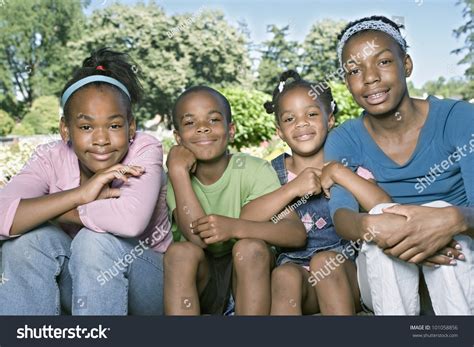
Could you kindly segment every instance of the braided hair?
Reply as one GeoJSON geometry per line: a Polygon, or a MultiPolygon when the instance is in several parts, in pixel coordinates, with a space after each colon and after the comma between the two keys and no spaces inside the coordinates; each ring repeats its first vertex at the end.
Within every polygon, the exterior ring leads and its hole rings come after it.
{"type": "Polygon", "coordinates": [[[320,82],[315,82],[313,83],[302,79],[298,72],[294,70],[287,70],[280,75],[279,84],[275,88],[272,95],[272,100],[265,102],[263,106],[268,114],[274,113],[277,124],[279,124],[280,119],[279,108],[279,101],[284,94],[290,90],[300,87],[307,88],[308,90],[308,95],[311,96],[310,91],[313,91],[314,99],[318,98],[327,114],[333,113],[334,116],[338,112],[338,108],[331,91],[330,87],[326,84],[327,88],[320,88],[325,85],[320,82]],[[315,89],[323,90],[321,91],[323,92],[314,94],[315,89]],[[293,79],[291,82],[287,83],[288,79],[293,79]]]}

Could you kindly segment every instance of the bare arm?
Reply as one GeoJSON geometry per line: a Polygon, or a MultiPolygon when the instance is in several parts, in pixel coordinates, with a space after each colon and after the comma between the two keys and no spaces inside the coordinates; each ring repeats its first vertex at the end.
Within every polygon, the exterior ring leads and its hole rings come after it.
{"type": "Polygon", "coordinates": [[[319,178],[321,171],[315,168],[307,168],[299,174],[297,178],[278,189],[272,192],[255,199],[245,205],[241,211],[240,218],[253,221],[269,221],[272,217],[282,211],[294,198],[301,197],[309,198],[309,196],[319,194],[321,191],[321,186],[319,178]]]}
{"type": "Polygon", "coordinates": [[[363,178],[358,175],[345,166],[338,162],[332,162],[324,167],[321,179],[321,183],[325,192],[329,192],[329,188],[334,184],[338,184],[348,190],[354,196],[365,211],[370,211],[375,206],[381,203],[393,202],[392,201],[391,197],[382,189],[373,182],[363,178]]]}
{"type": "Polygon", "coordinates": [[[173,211],[173,215],[180,230],[186,239],[203,248],[208,247],[199,236],[195,235],[191,232],[191,223],[196,220],[206,215],[199,202],[192,187],[189,171],[183,170],[174,170],[169,172],[170,180],[174,191],[177,208],[173,211]]]}

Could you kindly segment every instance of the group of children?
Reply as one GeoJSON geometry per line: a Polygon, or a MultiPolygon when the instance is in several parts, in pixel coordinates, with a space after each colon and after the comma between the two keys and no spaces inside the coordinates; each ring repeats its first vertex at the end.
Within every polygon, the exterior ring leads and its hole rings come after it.
{"type": "MultiPolygon", "coordinates": [[[[362,165],[345,165],[344,161],[328,161],[323,148],[337,117],[337,105],[328,86],[315,96],[313,87],[322,83],[303,80],[295,70],[286,71],[281,75],[272,97],[262,108],[275,116],[277,135],[292,149],[269,162],[241,153],[230,153],[229,149],[236,132],[230,104],[223,94],[207,86],[187,88],[176,100],[172,112],[176,145],[171,148],[167,160],[167,178],[163,168],[163,151],[159,140],[137,131],[131,107],[140,99],[141,87],[126,56],[103,48],[87,59],[64,88],[61,101],[64,113],[60,125],[61,140],[46,151],[40,151],[0,193],[1,270],[8,281],[0,285],[0,314],[9,314],[150,314],[186,315],[209,314],[268,315],[322,314],[327,315],[352,315],[363,309],[355,260],[357,252],[346,251],[355,244],[341,238],[330,204],[334,187],[350,192],[363,211],[370,211],[379,204],[392,202],[392,198],[378,186],[370,170],[362,165]],[[171,228],[182,235],[182,241],[172,243],[171,228]]],[[[356,101],[369,112],[364,103],[379,105],[390,99],[395,111],[408,96],[405,75],[394,68],[407,65],[407,55],[397,51],[384,56],[399,44],[399,26],[384,17],[370,17],[348,24],[341,36],[343,57],[356,56],[359,48],[353,40],[368,31],[379,38],[372,60],[352,61],[346,72],[346,82],[356,101]],[[378,69],[387,71],[389,87],[359,96],[358,84],[352,83],[364,69],[368,70],[360,85],[377,84],[378,69]],[[376,26],[359,26],[376,21],[376,26]]],[[[430,260],[425,265],[438,266],[446,260],[430,260]]],[[[466,257],[451,245],[456,258],[466,257]]]]}

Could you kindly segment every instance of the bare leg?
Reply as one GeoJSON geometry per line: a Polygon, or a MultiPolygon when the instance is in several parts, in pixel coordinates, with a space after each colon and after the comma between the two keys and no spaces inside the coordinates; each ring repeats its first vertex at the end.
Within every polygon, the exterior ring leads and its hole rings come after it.
{"type": "Polygon", "coordinates": [[[357,285],[356,270],[354,262],[346,260],[341,264],[335,260],[338,253],[330,251],[324,251],[316,254],[311,260],[310,267],[312,273],[320,273],[324,274],[324,278],[318,280],[314,287],[318,300],[320,310],[323,315],[353,315],[360,309],[359,294],[359,290],[357,285]]]}
{"type": "Polygon", "coordinates": [[[249,239],[243,239],[236,242],[233,248],[233,289],[236,306],[235,311],[237,315],[268,315],[270,311],[271,299],[270,276],[274,261],[270,250],[267,244],[263,240],[249,239]]]}
{"type": "Polygon", "coordinates": [[[271,315],[296,315],[316,313],[319,312],[319,308],[315,291],[309,282],[310,273],[300,265],[287,263],[274,269],[272,273],[272,279],[271,283],[272,293],[271,315]]]}
{"type": "Polygon", "coordinates": [[[209,279],[209,266],[204,253],[203,249],[189,242],[181,242],[171,244],[164,257],[164,310],[166,315],[200,315],[199,295],[204,289],[209,279]]]}

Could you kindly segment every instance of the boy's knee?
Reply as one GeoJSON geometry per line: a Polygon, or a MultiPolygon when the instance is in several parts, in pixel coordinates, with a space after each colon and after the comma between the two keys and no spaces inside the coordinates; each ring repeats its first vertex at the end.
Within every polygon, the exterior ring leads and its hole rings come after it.
{"type": "Polygon", "coordinates": [[[271,255],[268,246],[264,241],[256,239],[243,239],[236,242],[234,246],[232,251],[234,263],[234,267],[238,268],[242,266],[261,267],[261,266],[268,267],[271,261],[271,255]]]}
{"type": "Polygon", "coordinates": [[[164,256],[164,268],[170,268],[184,266],[188,266],[192,264],[196,264],[205,258],[204,250],[200,247],[188,241],[172,243],[167,250],[164,256]]]}

